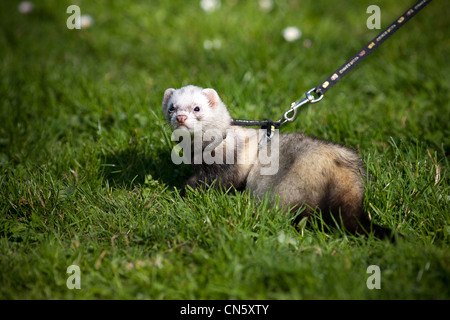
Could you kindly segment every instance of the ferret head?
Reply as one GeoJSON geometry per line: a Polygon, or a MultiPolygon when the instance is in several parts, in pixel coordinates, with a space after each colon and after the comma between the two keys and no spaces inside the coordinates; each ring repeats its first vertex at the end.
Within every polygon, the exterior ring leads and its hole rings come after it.
{"type": "Polygon", "coordinates": [[[165,91],[162,106],[167,123],[171,126],[172,130],[179,129],[186,130],[193,134],[199,130],[203,133],[211,129],[218,130],[223,133],[230,127],[232,119],[226,107],[215,90],[209,88],[205,89],[195,86],[190,85],[177,89],[170,88],[165,91]]]}

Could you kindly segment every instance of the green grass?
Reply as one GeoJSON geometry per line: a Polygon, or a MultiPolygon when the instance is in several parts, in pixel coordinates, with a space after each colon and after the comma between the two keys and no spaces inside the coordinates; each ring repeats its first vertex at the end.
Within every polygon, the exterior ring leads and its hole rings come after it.
{"type": "Polygon", "coordinates": [[[326,1],[277,1],[271,12],[261,12],[256,1],[223,1],[219,10],[211,13],[202,12],[198,1],[117,1],[111,2],[74,1],[96,21],[88,30],[68,30],[66,8],[74,2],[49,0],[36,2],[34,12],[24,16],[17,11],[18,1],[5,2],[0,13],[0,120],[0,299],[450,299],[449,134],[449,8],[435,0],[324,96],[322,102],[304,108],[295,122],[282,128],[284,132],[300,131],[358,149],[372,177],[366,191],[365,207],[375,222],[393,228],[406,236],[395,245],[372,238],[360,238],[315,227],[296,226],[278,207],[256,202],[245,193],[230,196],[213,190],[191,193],[183,200],[175,191],[190,174],[190,168],[176,166],[170,162],[170,130],[164,123],[160,105],[165,88],[194,84],[217,89],[235,118],[278,120],[291,103],[324,79],[380,31],[366,29],[366,7],[374,3],[381,7],[382,29],[413,4],[409,1],[342,1],[337,4],[326,1]],[[369,290],[366,285],[368,265],[379,265],[381,272],[381,290],[369,290]],[[66,268],[75,263],[81,270],[81,290],[68,290],[66,268]],[[292,43],[284,41],[281,31],[290,24],[302,29],[302,38],[292,43]],[[203,48],[204,40],[220,39],[221,47],[209,50],[203,48]]]}

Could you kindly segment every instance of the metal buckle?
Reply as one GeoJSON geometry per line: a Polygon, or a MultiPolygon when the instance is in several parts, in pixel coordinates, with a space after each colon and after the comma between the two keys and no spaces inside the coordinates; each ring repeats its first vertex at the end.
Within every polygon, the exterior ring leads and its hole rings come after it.
{"type": "Polygon", "coordinates": [[[317,88],[313,88],[306,92],[306,98],[300,101],[292,103],[290,109],[283,114],[283,118],[279,120],[280,124],[280,126],[286,123],[287,122],[292,122],[295,120],[297,113],[297,109],[303,105],[307,103],[314,103],[318,102],[323,98],[323,94],[318,94],[318,96],[316,99],[311,93],[317,88]],[[293,113],[292,117],[288,115],[293,112],[293,113]]]}

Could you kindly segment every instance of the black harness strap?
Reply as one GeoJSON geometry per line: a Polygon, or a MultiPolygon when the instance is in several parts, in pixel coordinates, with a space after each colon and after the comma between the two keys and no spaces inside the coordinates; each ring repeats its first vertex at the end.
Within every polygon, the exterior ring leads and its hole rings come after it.
{"type": "Polygon", "coordinates": [[[262,130],[263,129],[267,129],[267,137],[271,137],[274,131],[274,130],[279,129],[281,125],[280,121],[272,121],[268,119],[262,121],[252,120],[236,119],[232,119],[232,125],[243,126],[260,126],[262,130]]]}
{"type": "Polygon", "coordinates": [[[269,122],[273,122],[267,119],[262,121],[254,120],[235,119],[232,119],[232,125],[245,126],[255,126],[266,127],[269,122]]]}

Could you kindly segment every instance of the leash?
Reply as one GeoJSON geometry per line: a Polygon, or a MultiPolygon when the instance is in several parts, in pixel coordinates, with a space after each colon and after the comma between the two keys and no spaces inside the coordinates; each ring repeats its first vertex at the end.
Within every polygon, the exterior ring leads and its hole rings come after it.
{"type": "Polygon", "coordinates": [[[348,60],[323,82],[318,86],[311,89],[305,93],[306,98],[292,103],[289,110],[286,111],[281,119],[277,121],[272,121],[268,119],[262,121],[238,119],[232,119],[232,125],[249,126],[259,126],[263,129],[267,129],[267,139],[269,139],[273,136],[275,129],[279,129],[283,125],[288,122],[293,122],[296,117],[298,108],[306,104],[311,103],[311,104],[319,102],[323,98],[324,94],[354,68],[387,39],[428,4],[432,1],[430,0],[419,0],[416,4],[409,9],[376,37],[372,40],[358,52],[348,60]],[[315,93],[317,97],[312,94],[315,93]]]}

